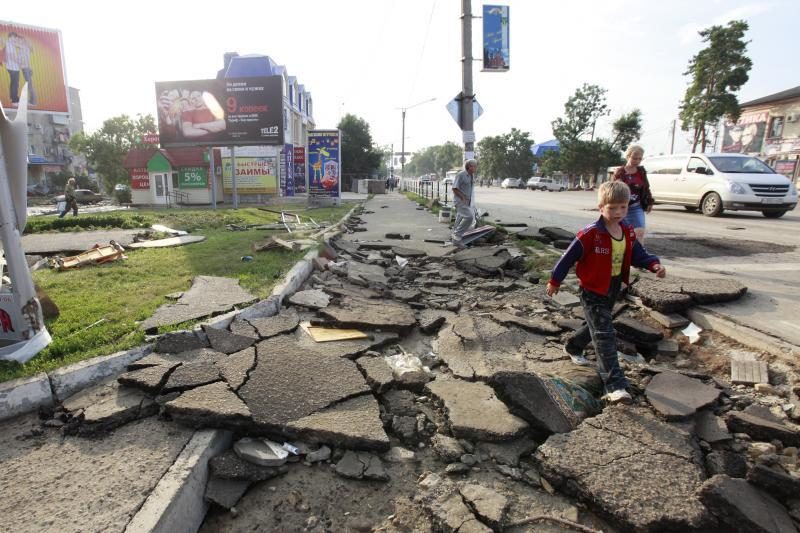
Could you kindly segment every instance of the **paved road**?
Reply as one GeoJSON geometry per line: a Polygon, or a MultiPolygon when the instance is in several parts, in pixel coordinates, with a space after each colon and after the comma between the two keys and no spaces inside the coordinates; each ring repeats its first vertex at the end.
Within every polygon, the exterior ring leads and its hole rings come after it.
{"type": "MultiPolygon", "coordinates": [[[[687,277],[709,277],[732,276],[748,286],[750,292],[739,302],[710,307],[742,323],[800,346],[800,285],[797,274],[800,257],[800,210],[796,209],[779,219],[766,219],[758,212],[726,212],[721,217],[711,218],[673,206],[656,206],[647,219],[650,237],[670,240],[674,248],[680,248],[684,242],[688,253],[692,241],[699,239],[722,239],[733,248],[740,247],[742,255],[722,255],[698,256],[693,252],[666,258],[664,264],[672,274],[687,277]],[[770,244],[788,246],[779,251],[758,251],[756,245],[770,244]]],[[[538,227],[552,225],[576,231],[597,217],[596,191],[548,192],[493,188],[477,188],[476,203],[489,212],[488,220],[519,221],[538,227]]]]}

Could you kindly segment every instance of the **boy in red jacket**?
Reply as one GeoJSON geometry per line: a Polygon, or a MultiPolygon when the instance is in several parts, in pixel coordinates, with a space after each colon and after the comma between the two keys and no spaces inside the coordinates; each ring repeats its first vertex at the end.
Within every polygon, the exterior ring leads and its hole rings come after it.
{"type": "Polygon", "coordinates": [[[610,403],[629,403],[633,400],[627,391],[628,381],[619,365],[612,311],[622,283],[628,284],[631,265],[652,271],[661,279],[667,273],[657,257],[649,254],[636,239],[634,229],[622,221],[627,213],[630,191],[624,181],[605,182],[598,188],[598,199],[601,216],[597,221],[580,231],[555,266],[546,289],[548,297],[558,293],[560,285],[573,265],[577,263],[576,271],[581,287],[581,300],[585,314],[586,322],[567,342],[564,349],[575,363],[583,365],[590,364],[583,355],[584,348],[593,340],[597,356],[598,369],[607,393],[605,399],[610,403]]]}

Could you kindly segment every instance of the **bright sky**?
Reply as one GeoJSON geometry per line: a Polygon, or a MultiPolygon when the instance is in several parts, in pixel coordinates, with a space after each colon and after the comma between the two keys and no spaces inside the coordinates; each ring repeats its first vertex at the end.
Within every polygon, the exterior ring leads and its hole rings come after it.
{"type": "MultiPolygon", "coordinates": [[[[80,89],[86,129],[96,130],[106,118],[121,114],[155,113],[154,81],[214,78],[226,51],[267,54],[312,91],[317,128],[333,128],[344,113],[353,113],[369,122],[374,142],[401,148],[401,108],[437,98],[406,111],[406,152],[449,141],[461,143],[461,132],[444,107],[461,89],[460,0],[344,0],[238,1],[195,3],[145,0],[133,3],[91,3],[40,0],[35,2],[3,2],[2,20],[57,29],[62,31],[68,84],[80,89]]],[[[506,0],[510,8],[510,73],[482,73],[480,61],[474,63],[474,89],[485,114],[475,123],[476,138],[508,132],[513,127],[530,132],[537,143],[552,139],[550,123],[563,112],[563,104],[584,81],[607,88],[612,117],[597,126],[600,134],[607,134],[613,118],[638,106],[644,114],[643,144],[649,154],[669,151],[669,130],[689,80],[682,75],[690,58],[701,48],[697,30],[743,17],[750,25],[748,50],[753,63],[749,81],[738,95],[742,102],[800,85],[794,57],[800,45],[796,24],[800,17],[800,3],[796,0],[743,1],[737,0],[562,0],[558,1],[506,0]]],[[[481,19],[473,20],[473,56],[481,59],[481,19]]],[[[677,132],[676,150],[683,149],[688,135],[677,132]]],[[[483,3],[472,2],[473,15],[480,16],[483,3]]]]}

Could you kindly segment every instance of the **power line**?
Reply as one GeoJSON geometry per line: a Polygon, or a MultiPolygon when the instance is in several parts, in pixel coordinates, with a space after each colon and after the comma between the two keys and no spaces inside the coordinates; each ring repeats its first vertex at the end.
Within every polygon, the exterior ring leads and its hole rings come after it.
{"type": "Polygon", "coordinates": [[[416,72],[412,81],[411,89],[408,96],[407,101],[411,101],[413,97],[415,88],[426,47],[430,31],[430,27],[438,0],[434,0],[431,10],[426,28],[425,35],[419,59],[417,62],[416,72]]]}

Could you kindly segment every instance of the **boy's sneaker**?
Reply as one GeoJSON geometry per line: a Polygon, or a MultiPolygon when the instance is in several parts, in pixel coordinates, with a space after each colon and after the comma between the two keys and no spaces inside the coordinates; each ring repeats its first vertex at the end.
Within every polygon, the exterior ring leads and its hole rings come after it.
{"type": "Polygon", "coordinates": [[[630,394],[624,389],[620,389],[613,391],[604,396],[604,399],[610,404],[615,404],[620,403],[627,404],[631,404],[633,400],[630,394]]]}
{"type": "Polygon", "coordinates": [[[591,364],[582,354],[573,354],[569,352],[565,344],[563,347],[563,352],[568,355],[574,364],[581,366],[587,366],[591,364]]]}

